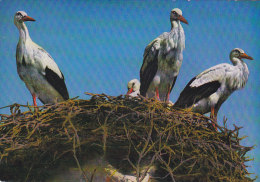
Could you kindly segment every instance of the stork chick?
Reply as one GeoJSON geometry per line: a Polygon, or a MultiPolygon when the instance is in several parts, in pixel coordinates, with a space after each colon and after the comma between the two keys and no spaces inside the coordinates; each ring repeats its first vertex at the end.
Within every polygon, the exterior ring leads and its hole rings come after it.
{"type": "Polygon", "coordinates": [[[140,95],[140,83],[138,79],[132,79],[134,80],[130,80],[127,85],[127,89],[128,89],[127,95],[131,96],[132,97],[137,97],[138,95],[139,93],[140,95]]]}

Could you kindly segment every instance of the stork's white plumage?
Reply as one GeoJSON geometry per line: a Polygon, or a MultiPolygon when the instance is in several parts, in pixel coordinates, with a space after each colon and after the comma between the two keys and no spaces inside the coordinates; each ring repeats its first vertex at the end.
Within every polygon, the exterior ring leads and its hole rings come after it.
{"type": "Polygon", "coordinates": [[[27,21],[36,21],[30,17],[23,11],[18,11],[14,17],[14,23],[19,31],[19,40],[16,51],[16,56],[17,70],[20,77],[24,82],[32,95],[34,104],[36,107],[36,96],[40,99],[42,103],[46,104],[49,103],[54,103],[66,100],[69,98],[68,92],[64,81],[64,77],[62,73],[53,59],[44,49],[32,41],[29,35],[28,30],[24,22],[27,21]]]}
{"type": "Polygon", "coordinates": [[[231,51],[230,55],[230,59],[233,65],[225,63],[214,66],[204,71],[195,77],[189,82],[181,93],[179,97],[174,106],[178,108],[187,108],[191,107],[193,112],[197,112],[203,114],[211,112],[211,118],[217,120],[217,116],[219,109],[224,101],[236,90],[243,88],[247,82],[249,74],[248,68],[246,64],[242,59],[243,58],[253,60],[253,58],[247,55],[241,48],[236,48],[231,51]]]}
{"type": "Polygon", "coordinates": [[[165,101],[169,101],[169,95],[171,91],[174,86],[176,80],[182,63],[183,57],[182,53],[185,47],[185,38],[184,31],[181,25],[180,21],[181,21],[187,24],[189,23],[186,20],[182,15],[182,10],[176,8],[171,11],[170,15],[171,27],[171,32],[165,32],[151,42],[145,49],[143,57],[143,63],[140,72],[140,76],[141,86],[140,91],[141,95],[147,97],[151,98],[155,96],[160,100],[165,101]]]}
{"type": "Polygon", "coordinates": [[[127,89],[128,89],[127,95],[131,96],[132,97],[137,97],[138,95],[139,93],[140,95],[140,83],[138,79],[132,79],[134,80],[130,80],[127,85],[127,89]]]}

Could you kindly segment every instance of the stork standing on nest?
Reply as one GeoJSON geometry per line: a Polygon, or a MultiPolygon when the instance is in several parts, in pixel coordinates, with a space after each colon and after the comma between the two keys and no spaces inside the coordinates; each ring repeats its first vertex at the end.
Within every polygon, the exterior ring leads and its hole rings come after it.
{"type": "Polygon", "coordinates": [[[23,11],[18,11],[14,17],[14,23],[18,29],[20,35],[18,44],[16,50],[16,56],[17,70],[20,77],[24,82],[31,94],[33,98],[33,105],[37,107],[36,98],[37,96],[41,102],[45,104],[50,104],[62,101],[69,99],[69,95],[64,81],[64,77],[62,73],[57,65],[51,56],[41,47],[32,41],[29,35],[28,30],[24,22],[27,21],[34,21],[36,20],[30,17],[23,11]]]}
{"type": "Polygon", "coordinates": [[[188,24],[187,20],[182,16],[182,12],[179,8],[175,8],[170,12],[171,32],[165,32],[151,42],[145,49],[143,57],[143,63],[140,72],[140,76],[141,86],[140,91],[141,95],[150,98],[156,96],[156,98],[162,101],[169,101],[169,96],[171,91],[174,86],[176,80],[182,63],[183,57],[182,53],[185,47],[185,38],[184,31],[180,22],[188,24]]]}
{"type": "Polygon", "coordinates": [[[193,112],[197,112],[203,114],[211,112],[210,117],[216,121],[218,112],[223,102],[236,90],[243,88],[247,82],[249,74],[248,68],[246,64],[242,59],[244,58],[246,59],[253,60],[253,58],[247,55],[241,48],[236,48],[231,51],[230,55],[230,59],[233,65],[225,63],[217,65],[206,70],[201,73],[192,79],[189,82],[181,93],[179,97],[174,106],[174,107],[179,108],[187,108],[191,107],[193,112]]]}
{"type": "Polygon", "coordinates": [[[137,97],[138,95],[139,93],[140,95],[140,84],[139,80],[135,79],[131,80],[130,80],[127,85],[128,90],[127,95],[131,96],[132,97],[137,97]]]}

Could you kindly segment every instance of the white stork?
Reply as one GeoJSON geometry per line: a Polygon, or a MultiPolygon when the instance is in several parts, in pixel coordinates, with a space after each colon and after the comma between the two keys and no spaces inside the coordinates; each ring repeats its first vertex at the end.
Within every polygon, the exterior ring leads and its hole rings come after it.
{"type": "Polygon", "coordinates": [[[140,95],[140,83],[138,79],[132,79],[134,80],[130,80],[127,85],[128,90],[127,95],[131,96],[132,97],[137,97],[138,95],[139,93],[140,95]]]}
{"type": "Polygon", "coordinates": [[[171,27],[171,32],[165,32],[151,42],[145,49],[143,57],[143,63],[140,72],[140,76],[141,86],[140,91],[141,95],[146,97],[151,98],[155,96],[160,100],[165,101],[169,101],[169,95],[171,91],[174,86],[176,80],[182,63],[183,57],[182,53],[185,47],[185,38],[184,31],[181,25],[180,21],[188,24],[187,20],[182,16],[182,10],[176,8],[171,11],[170,15],[171,27]]]}
{"type": "Polygon", "coordinates": [[[247,82],[249,74],[248,68],[246,64],[242,59],[243,58],[253,60],[253,58],[247,55],[241,48],[236,48],[231,51],[230,55],[230,59],[233,65],[225,63],[214,66],[204,71],[192,79],[189,82],[181,93],[179,97],[174,106],[178,108],[191,108],[193,112],[204,114],[210,112],[211,112],[210,117],[216,121],[218,112],[223,102],[236,90],[243,88],[247,82]]]}
{"type": "Polygon", "coordinates": [[[34,106],[37,106],[36,97],[38,97],[41,102],[45,104],[48,103],[54,103],[62,101],[69,99],[69,95],[64,81],[64,77],[62,73],[53,59],[44,49],[32,41],[29,35],[28,30],[24,22],[27,21],[34,21],[36,20],[28,16],[25,11],[19,11],[15,13],[14,19],[14,23],[18,29],[20,35],[19,40],[16,51],[16,56],[17,70],[20,77],[25,83],[31,94],[32,94],[34,106]]]}

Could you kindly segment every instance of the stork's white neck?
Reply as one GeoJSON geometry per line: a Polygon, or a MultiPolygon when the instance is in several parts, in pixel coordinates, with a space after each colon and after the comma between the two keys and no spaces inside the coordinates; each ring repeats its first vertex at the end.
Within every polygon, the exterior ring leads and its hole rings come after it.
{"type": "Polygon", "coordinates": [[[246,63],[242,60],[238,58],[235,57],[231,58],[231,61],[235,67],[239,68],[237,69],[239,74],[235,75],[238,76],[237,83],[237,88],[243,88],[245,85],[248,79],[249,73],[249,71],[246,63]]]}
{"type": "Polygon", "coordinates": [[[180,26],[180,22],[181,21],[177,20],[178,21],[175,20],[171,21],[171,30],[175,28],[179,28],[180,26]]]}
{"type": "Polygon", "coordinates": [[[241,68],[239,69],[245,73],[245,74],[249,74],[249,71],[246,63],[242,60],[238,58],[234,57],[230,59],[232,60],[230,61],[234,64],[233,65],[239,68],[241,68]]]}
{"type": "Polygon", "coordinates": [[[230,58],[230,59],[234,66],[241,65],[242,65],[243,61],[241,59],[234,57],[230,58]]]}
{"type": "Polygon", "coordinates": [[[16,25],[19,30],[20,37],[19,38],[19,42],[22,41],[22,42],[26,42],[27,40],[31,40],[28,30],[24,22],[20,23],[17,23],[16,25]]]}

